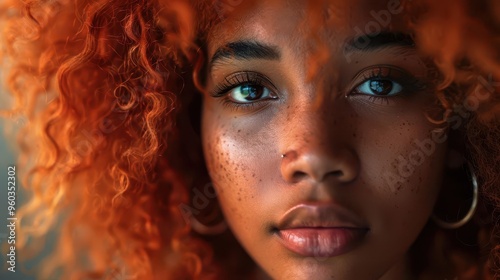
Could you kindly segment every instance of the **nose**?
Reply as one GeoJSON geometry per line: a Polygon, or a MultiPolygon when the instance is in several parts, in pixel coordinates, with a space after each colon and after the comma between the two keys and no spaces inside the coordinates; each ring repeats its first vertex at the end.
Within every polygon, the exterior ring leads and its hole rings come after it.
{"type": "Polygon", "coordinates": [[[306,110],[301,110],[293,112],[295,117],[288,122],[287,128],[282,135],[281,144],[282,159],[280,168],[283,179],[289,183],[296,183],[302,180],[312,180],[312,183],[320,183],[326,180],[334,180],[338,183],[347,183],[356,179],[358,175],[360,166],[360,162],[355,149],[350,138],[355,123],[343,117],[348,113],[341,110],[312,110],[309,108],[306,110]]]}
{"type": "Polygon", "coordinates": [[[320,183],[333,178],[337,183],[347,183],[354,180],[357,176],[358,172],[358,161],[353,151],[346,149],[340,149],[334,152],[319,149],[309,146],[304,148],[290,150],[282,155],[281,169],[282,177],[289,183],[296,183],[302,180],[311,180],[315,183],[320,183]]]}

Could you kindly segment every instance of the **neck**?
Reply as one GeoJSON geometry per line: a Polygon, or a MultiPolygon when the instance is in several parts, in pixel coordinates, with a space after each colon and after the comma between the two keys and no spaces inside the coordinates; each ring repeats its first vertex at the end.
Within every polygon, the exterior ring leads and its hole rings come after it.
{"type": "Polygon", "coordinates": [[[398,280],[402,279],[407,280],[413,280],[417,279],[417,276],[413,275],[410,265],[410,261],[408,256],[406,256],[397,263],[384,274],[379,280],[398,280]]]}

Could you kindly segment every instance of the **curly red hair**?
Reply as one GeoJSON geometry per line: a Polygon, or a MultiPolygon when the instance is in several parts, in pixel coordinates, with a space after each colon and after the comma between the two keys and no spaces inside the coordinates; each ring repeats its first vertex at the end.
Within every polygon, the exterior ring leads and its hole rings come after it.
{"type": "MultiPolygon", "coordinates": [[[[41,265],[41,278],[79,279],[83,278],[110,279],[118,272],[139,279],[202,279],[221,278],[225,269],[215,255],[212,243],[194,234],[178,206],[188,204],[197,175],[205,168],[196,132],[189,129],[190,115],[196,115],[190,107],[197,102],[199,86],[193,75],[203,66],[204,44],[210,31],[221,19],[221,0],[142,0],[120,1],[8,0],[0,8],[2,31],[2,63],[8,89],[13,98],[11,110],[2,112],[5,117],[24,115],[28,121],[17,137],[21,152],[19,163],[27,171],[22,185],[33,195],[19,214],[18,248],[36,254],[38,250],[31,239],[44,237],[53,227],[59,232],[57,246],[41,265]]],[[[463,277],[481,277],[486,279],[500,274],[499,228],[495,225],[500,207],[500,176],[497,163],[500,159],[499,83],[500,79],[500,2],[492,0],[445,0],[441,1],[425,0],[405,2],[409,25],[422,52],[432,58],[443,78],[437,93],[445,110],[479,92],[492,96],[470,116],[461,132],[467,147],[467,155],[480,182],[481,203],[494,210],[487,221],[478,225],[478,239],[483,251],[471,262],[472,271],[461,266],[461,260],[451,257],[457,264],[453,269],[463,277]]],[[[443,236],[437,231],[432,233],[434,242],[443,236]]]]}

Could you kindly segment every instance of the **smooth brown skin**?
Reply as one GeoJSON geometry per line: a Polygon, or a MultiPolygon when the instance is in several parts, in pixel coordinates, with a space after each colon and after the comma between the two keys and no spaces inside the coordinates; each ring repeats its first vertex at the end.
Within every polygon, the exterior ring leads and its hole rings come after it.
{"type": "MultiPolygon", "coordinates": [[[[397,157],[402,154],[405,158],[418,148],[412,141],[429,138],[434,127],[424,116],[424,108],[433,95],[425,92],[406,93],[405,89],[396,97],[390,97],[388,101],[372,100],[369,95],[352,94],[352,90],[366,79],[357,75],[365,68],[382,64],[402,68],[412,76],[425,80],[426,68],[415,50],[392,46],[364,52],[356,51],[347,58],[343,50],[344,42],[355,35],[354,27],[358,26],[363,30],[367,23],[374,20],[369,11],[387,9],[387,1],[360,1],[334,7],[334,17],[329,20],[324,8],[314,17],[305,17],[305,1],[259,1],[243,8],[243,3],[209,35],[208,54],[210,59],[217,49],[233,41],[252,40],[277,47],[281,53],[280,60],[248,59],[223,59],[208,72],[209,89],[223,82],[226,77],[235,72],[252,71],[260,73],[275,85],[274,93],[279,98],[258,100],[254,109],[232,109],[222,104],[222,99],[204,95],[203,116],[203,147],[209,173],[218,193],[218,199],[231,230],[256,263],[273,279],[411,279],[406,253],[430,217],[442,184],[444,169],[453,164],[447,143],[436,145],[436,150],[400,184],[390,185],[382,175],[391,172],[398,174],[397,157]],[[362,221],[370,230],[360,245],[345,254],[331,258],[307,258],[293,253],[281,245],[269,230],[288,209],[300,203],[315,202],[338,204],[347,209],[362,221]],[[314,54],[310,38],[299,32],[302,19],[325,19],[327,28],[319,32],[319,38],[331,38],[324,41],[330,56],[311,81],[306,78],[311,65],[307,57],[314,54]],[[322,96],[326,98],[316,108],[315,101],[322,96]]],[[[392,24],[399,25],[394,14],[392,24]]]]}

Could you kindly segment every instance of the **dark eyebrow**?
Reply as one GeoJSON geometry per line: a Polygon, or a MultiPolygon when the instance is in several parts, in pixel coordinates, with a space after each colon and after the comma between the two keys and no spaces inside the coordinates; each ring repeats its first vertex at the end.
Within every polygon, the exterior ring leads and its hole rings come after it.
{"type": "Polygon", "coordinates": [[[280,52],[277,47],[263,44],[255,41],[235,41],[227,44],[217,49],[210,62],[211,67],[220,60],[225,58],[244,59],[260,59],[275,60],[279,60],[281,56],[280,52]]]}
{"type": "Polygon", "coordinates": [[[381,33],[371,34],[364,34],[360,36],[350,38],[346,41],[345,48],[346,51],[371,51],[385,47],[392,46],[400,46],[413,48],[415,47],[415,43],[412,36],[406,33],[382,32],[381,33]]]}

